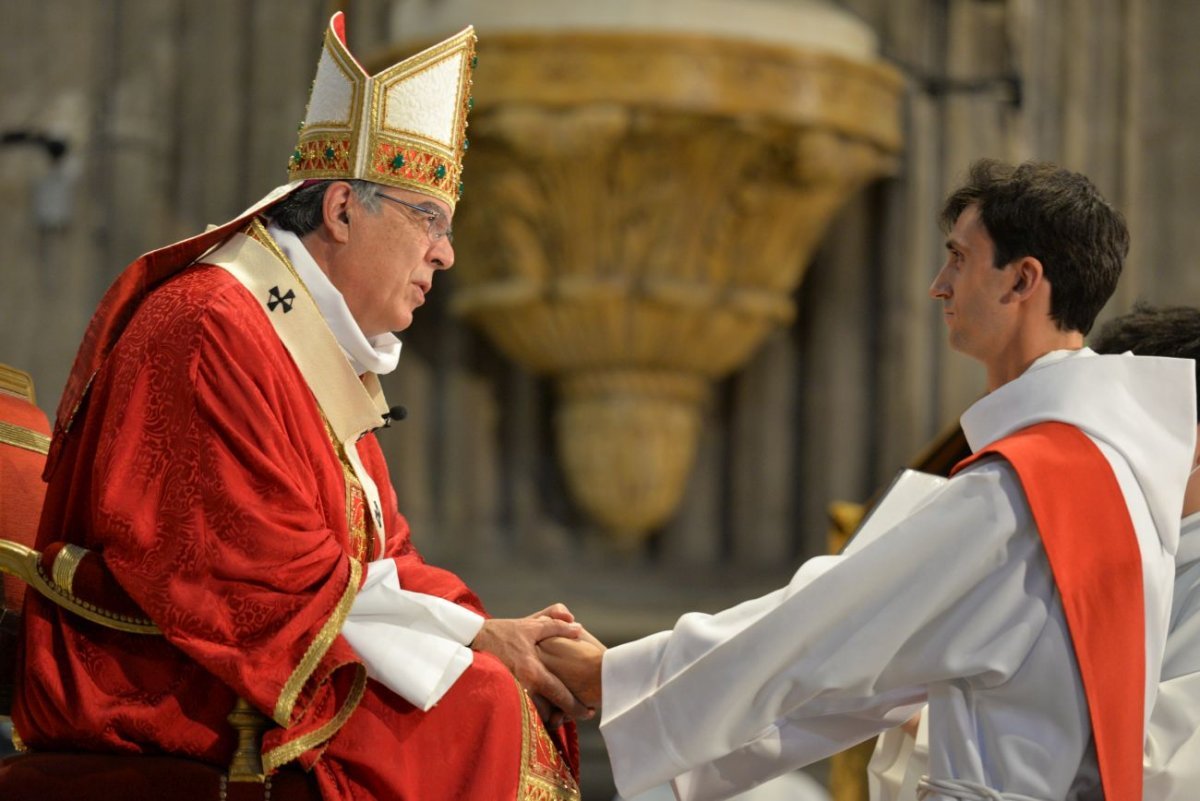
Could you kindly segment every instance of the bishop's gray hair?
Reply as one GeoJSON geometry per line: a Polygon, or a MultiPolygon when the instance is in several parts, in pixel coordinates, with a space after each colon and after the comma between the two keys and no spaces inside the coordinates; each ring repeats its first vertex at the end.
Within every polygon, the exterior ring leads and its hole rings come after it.
{"type": "MultiPolygon", "coordinates": [[[[323,213],[322,207],[325,191],[333,181],[327,180],[303,187],[295,191],[269,209],[266,214],[274,224],[301,237],[317,229],[321,225],[323,213]]],[[[377,184],[369,181],[356,179],[343,181],[349,184],[358,200],[369,213],[375,213],[380,207],[377,184]]]]}

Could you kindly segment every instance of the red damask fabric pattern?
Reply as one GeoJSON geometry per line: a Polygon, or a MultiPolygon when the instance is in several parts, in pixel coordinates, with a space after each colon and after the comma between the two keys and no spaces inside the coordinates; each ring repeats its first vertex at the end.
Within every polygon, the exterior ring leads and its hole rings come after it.
{"type": "MultiPolygon", "coordinates": [[[[200,264],[166,281],[140,304],[96,373],[65,437],[58,437],[37,543],[67,541],[98,552],[121,587],[162,630],[164,638],[125,634],[84,621],[35,596],[28,598],[23,660],[14,713],[15,726],[29,748],[178,754],[226,765],[235,745],[226,717],[238,695],[281,724],[264,738],[264,753],[295,750],[302,766],[315,768],[329,798],[352,786],[356,798],[516,797],[524,694],[500,664],[481,656],[433,711],[424,714],[370,681],[360,703],[334,737],[312,738],[354,703],[364,675],[357,655],[337,632],[362,573],[351,558],[344,475],[314,399],[257,301],[225,270],[200,264]],[[487,771],[487,792],[456,796],[461,781],[487,771]],[[431,791],[430,764],[445,764],[446,793],[431,791]],[[511,773],[513,793],[501,789],[511,773]]],[[[369,434],[358,443],[363,461],[379,488],[389,526],[386,553],[397,560],[401,584],[411,590],[439,595],[483,613],[479,599],[452,573],[425,565],[412,545],[376,440],[369,434]]]]}
{"type": "MultiPolygon", "coordinates": [[[[93,382],[50,478],[37,542],[69,541],[99,552],[124,590],[165,633],[164,641],[107,631],[32,597],[27,608],[25,667],[14,714],[20,733],[30,747],[63,745],[121,751],[163,750],[219,762],[233,749],[232,734],[224,720],[235,692],[270,716],[294,671],[345,595],[353,569],[345,551],[344,481],[312,398],[255,301],[221,269],[204,267],[188,270],[147,297],[93,382]]],[[[361,671],[356,655],[342,639],[334,639],[314,670],[309,695],[346,695],[349,682],[335,673],[361,671]]],[[[304,721],[305,703],[290,709],[297,734],[324,721],[304,721]]],[[[307,706],[316,709],[333,705],[310,697],[307,706]]]]}

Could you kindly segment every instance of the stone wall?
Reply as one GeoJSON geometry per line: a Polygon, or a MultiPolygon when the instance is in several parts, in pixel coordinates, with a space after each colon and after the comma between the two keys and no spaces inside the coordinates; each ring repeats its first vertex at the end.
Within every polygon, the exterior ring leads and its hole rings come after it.
{"type": "MultiPolygon", "coordinates": [[[[744,370],[719,384],[704,419],[698,460],[678,516],[635,553],[613,551],[568,499],[552,440],[553,388],[503,359],[484,337],[449,312],[453,270],[416,318],[399,371],[385,382],[392,402],[408,405],[410,419],[381,435],[417,542],[432,561],[461,571],[498,614],[524,614],[555,600],[567,601],[601,636],[617,642],[667,625],[686,608],[713,609],[775,586],[805,557],[823,550],[826,504],[835,498],[862,500],[983,391],[982,371],[948,349],[927,288],[942,258],[942,236],[935,223],[939,202],[976,156],[1049,159],[1089,174],[1130,220],[1134,244],[1127,273],[1104,316],[1122,313],[1135,300],[1200,304],[1200,227],[1192,220],[1191,193],[1200,190],[1200,145],[1192,130],[1200,120],[1200,56],[1190,44],[1200,32],[1200,6],[1183,0],[848,0],[837,5],[861,18],[877,34],[883,53],[909,80],[904,110],[906,146],[897,173],[866,188],[839,213],[796,293],[797,322],[773,334],[744,370]]],[[[90,311],[120,267],[143,251],[229,218],[284,179],[284,167],[303,108],[324,23],[334,6],[349,6],[351,46],[360,53],[379,52],[393,43],[395,25],[437,0],[361,0],[339,3],[275,0],[4,0],[0,12],[8,35],[0,60],[0,130],[48,133],[67,142],[67,154],[57,162],[32,144],[0,148],[0,243],[0,360],[34,372],[41,404],[51,415],[90,311]],[[65,185],[71,200],[66,216],[49,195],[65,185]]],[[[608,792],[594,731],[587,731],[593,798],[608,792]]]]}

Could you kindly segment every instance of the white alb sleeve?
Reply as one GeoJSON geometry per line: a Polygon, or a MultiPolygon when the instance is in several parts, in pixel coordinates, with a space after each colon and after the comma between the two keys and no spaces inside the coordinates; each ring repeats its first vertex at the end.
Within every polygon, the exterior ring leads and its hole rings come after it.
{"type": "Polygon", "coordinates": [[[404,590],[400,587],[395,565],[389,558],[368,563],[367,577],[353,604],[342,629],[342,634],[363,660],[369,677],[378,681],[420,709],[427,711],[442,697],[472,662],[473,655],[468,646],[483,625],[484,617],[443,598],[404,590]]]}
{"type": "MultiPolygon", "coordinates": [[[[851,745],[872,733],[897,723],[898,708],[923,702],[927,684],[949,675],[968,677],[984,686],[999,686],[1019,668],[1046,622],[1054,590],[1036,529],[1016,478],[1007,464],[984,462],[957,476],[926,505],[853,555],[817,558],[802,565],[786,588],[713,615],[693,613],[681,617],[674,630],[607,650],[602,663],[603,709],[601,726],[619,791],[626,797],[709,764],[722,766],[729,792],[739,783],[751,783],[761,768],[797,767],[816,751],[851,745]]],[[[684,799],[708,797],[710,791],[694,784],[684,799]]]]}
{"type": "Polygon", "coordinates": [[[1192,539],[1187,541],[1193,554],[1185,554],[1185,546],[1181,543],[1180,556],[1195,559],[1179,570],[1174,587],[1174,600],[1158,695],[1149,720],[1144,761],[1144,796],[1147,801],[1181,801],[1195,797],[1200,784],[1200,557],[1192,539]]]}

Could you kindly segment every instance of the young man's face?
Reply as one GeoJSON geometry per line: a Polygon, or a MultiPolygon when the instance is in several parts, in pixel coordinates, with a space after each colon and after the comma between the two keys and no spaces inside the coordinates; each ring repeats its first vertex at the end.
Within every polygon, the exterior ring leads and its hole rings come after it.
{"type": "Polygon", "coordinates": [[[350,229],[352,233],[344,264],[334,282],[343,295],[352,314],[367,337],[403,330],[411,325],[414,310],[425,302],[425,296],[431,290],[435,271],[449,268],[454,263],[454,251],[448,237],[431,238],[428,217],[437,212],[449,220],[451,213],[445,203],[427,196],[392,187],[380,190],[394,198],[429,209],[432,214],[424,216],[416,210],[380,199],[381,208],[372,213],[362,208],[355,198],[350,229]]]}
{"type": "Polygon", "coordinates": [[[988,364],[1004,349],[1013,335],[1015,319],[1015,304],[1006,301],[1015,282],[1013,264],[997,269],[994,265],[994,243],[979,217],[977,206],[971,205],[960,214],[946,240],[947,259],[930,288],[931,297],[942,301],[944,318],[948,331],[949,343],[953,349],[988,364]]]}

